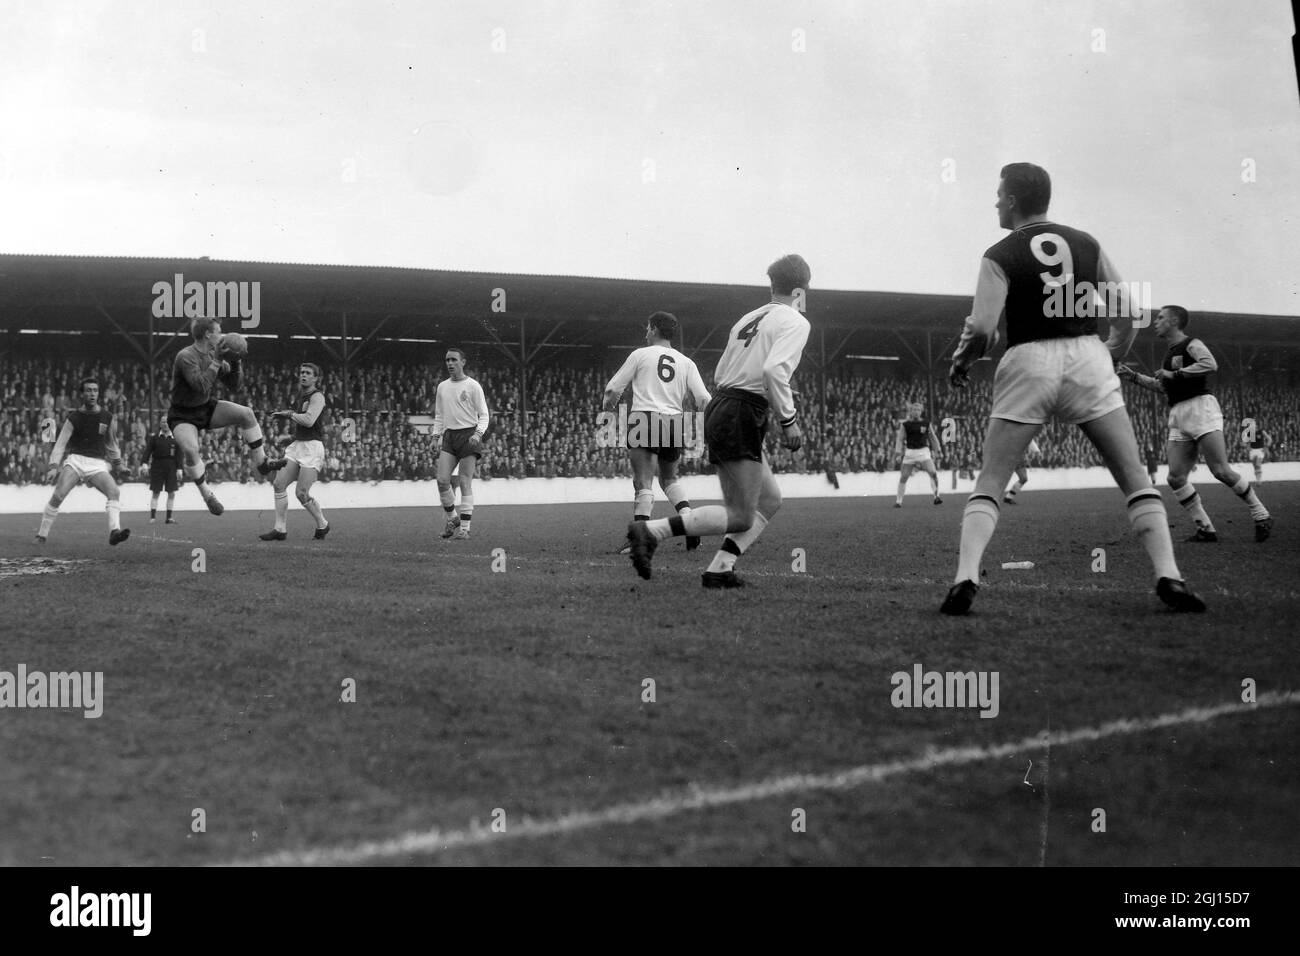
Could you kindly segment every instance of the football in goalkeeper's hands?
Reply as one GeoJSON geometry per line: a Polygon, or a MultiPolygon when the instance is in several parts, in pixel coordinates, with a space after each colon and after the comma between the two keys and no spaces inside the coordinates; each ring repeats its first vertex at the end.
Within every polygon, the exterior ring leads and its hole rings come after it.
{"type": "Polygon", "coordinates": [[[471,453],[481,456],[483,451],[483,440],[476,435],[471,435],[468,441],[468,447],[471,453]]]}
{"type": "Polygon", "coordinates": [[[244,358],[248,353],[248,341],[244,335],[234,332],[223,333],[219,343],[219,352],[224,355],[228,354],[238,358],[244,358]]]}

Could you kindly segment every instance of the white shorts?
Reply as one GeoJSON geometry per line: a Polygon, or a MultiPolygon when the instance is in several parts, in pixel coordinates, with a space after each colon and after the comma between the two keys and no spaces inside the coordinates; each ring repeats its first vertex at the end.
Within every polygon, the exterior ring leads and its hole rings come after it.
{"type": "Polygon", "coordinates": [[[902,461],[903,466],[923,467],[928,464],[932,464],[932,456],[929,448],[922,448],[920,449],[906,449],[902,461]]]}
{"type": "Polygon", "coordinates": [[[74,454],[70,454],[65,458],[63,465],[72,467],[77,474],[80,480],[85,480],[97,474],[110,474],[107,462],[101,459],[74,454]]]}
{"type": "Polygon", "coordinates": [[[325,456],[323,442],[319,440],[297,441],[290,444],[286,450],[285,457],[290,460],[297,462],[300,467],[320,471],[324,468],[325,456]]]}
{"type": "Polygon", "coordinates": [[[1095,420],[1124,406],[1121,387],[1110,353],[1100,338],[1093,335],[1030,341],[1008,349],[999,363],[995,376],[991,417],[1029,424],[1044,424],[1054,418],[1063,424],[1080,424],[1095,420]]]}
{"type": "Polygon", "coordinates": [[[1210,432],[1223,430],[1223,416],[1216,398],[1211,394],[1204,394],[1182,401],[1170,408],[1168,419],[1168,441],[1183,442],[1190,442],[1198,440],[1210,432]]]}
{"type": "Polygon", "coordinates": [[[1252,464],[1262,464],[1265,460],[1265,449],[1261,448],[1250,448],[1248,459],[1252,464]]]}

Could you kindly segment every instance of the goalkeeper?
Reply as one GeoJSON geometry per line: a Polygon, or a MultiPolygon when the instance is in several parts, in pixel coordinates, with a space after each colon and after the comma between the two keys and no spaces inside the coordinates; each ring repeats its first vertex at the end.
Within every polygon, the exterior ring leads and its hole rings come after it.
{"type": "Polygon", "coordinates": [[[979,588],[981,559],[998,523],[1001,498],[1012,473],[1043,424],[1052,419],[1079,426],[1100,454],[1125,496],[1128,520],[1153,565],[1158,598],[1176,611],[1204,611],[1204,603],[1186,588],[1175,562],[1163,500],[1147,479],[1114,365],[1126,355],[1136,335],[1136,304],[1095,238],[1086,233],[1047,219],[1052,183],[1046,171],[1028,162],[1003,166],[996,196],[999,225],[1011,233],[984,252],[972,309],[953,360],[949,381],[958,388],[967,385],[969,368],[996,344],[999,318],[1005,312],[1007,348],[996,369],[990,419],[983,447],[983,466],[963,515],[959,561],[955,581],[940,609],[944,614],[967,614],[979,588]],[[1097,317],[1114,301],[1106,342],[1099,338],[1097,317]]]}
{"type": "Polygon", "coordinates": [[[441,538],[468,539],[474,507],[472,484],[478,459],[483,453],[483,438],[490,421],[489,411],[481,385],[464,372],[468,357],[462,349],[454,347],[446,351],[445,363],[449,376],[437,385],[432,435],[434,443],[440,450],[437,469],[437,480],[441,502],[446,518],[441,538]],[[458,514],[455,505],[455,491],[452,485],[452,471],[458,469],[461,502],[458,514]]]}

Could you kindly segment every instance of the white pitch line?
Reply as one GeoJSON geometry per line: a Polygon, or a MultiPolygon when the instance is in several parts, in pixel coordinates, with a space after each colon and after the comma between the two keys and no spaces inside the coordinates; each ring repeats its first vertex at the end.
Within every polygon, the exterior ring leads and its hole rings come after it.
{"type": "Polygon", "coordinates": [[[832,774],[796,774],[728,788],[691,786],[687,791],[594,811],[578,811],[547,820],[510,822],[504,833],[476,824],[467,829],[412,832],[388,840],[343,847],[290,851],[217,865],[242,866],[301,866],[361,864],[419,854],[431,854],[512,839],[564,835],[602,826],[663,819],[686,812],[808,792],[844,790],[906,774],[974,763],[1024,753],[1186,724],[1205,723],[1226,715],[1240,716],[1260,709],[1300,704],[1300,690],[1262,694],[1254,704],[1235,703],[1193,708],[1149,718],[1120,719],[1094,727],[1037,735],[1002,744],[927,750],[922,756],[863,766],[832,774]]]}

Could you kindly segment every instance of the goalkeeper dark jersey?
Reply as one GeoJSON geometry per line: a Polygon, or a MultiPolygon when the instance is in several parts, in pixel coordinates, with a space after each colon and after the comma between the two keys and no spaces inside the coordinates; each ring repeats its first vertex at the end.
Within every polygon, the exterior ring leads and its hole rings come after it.
{"type": "Polygon", "coordinates": [[[196,343],[181,350],[174,361],[171,403],[174,408],[196,408],[204,405],[213,399],[216,384],[219,380],[230,391],[238,389],[240,378],[240,364],[238,359],[230,355],[224,356],[232,371],[222,376],[218,359],[198,348],[196,343]]]}

